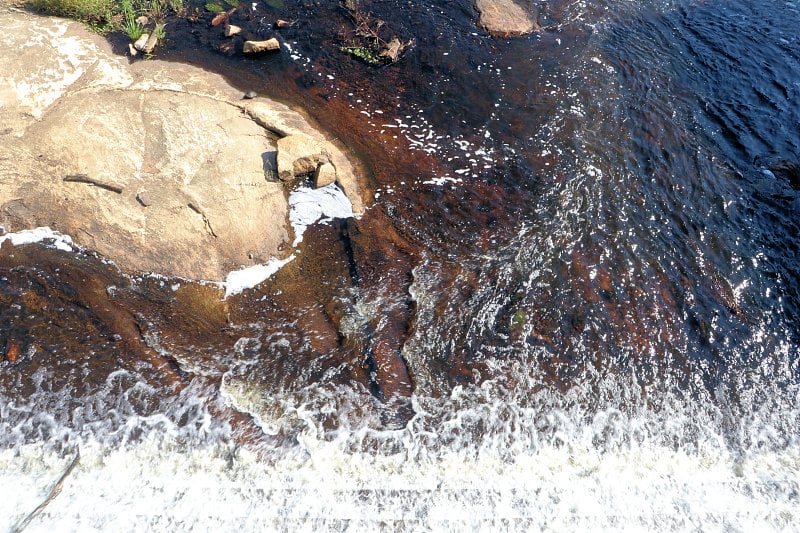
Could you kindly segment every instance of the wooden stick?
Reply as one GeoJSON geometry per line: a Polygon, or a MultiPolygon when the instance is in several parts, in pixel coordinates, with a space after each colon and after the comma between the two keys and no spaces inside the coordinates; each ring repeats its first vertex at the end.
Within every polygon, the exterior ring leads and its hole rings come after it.
{"type": "Polygon", "coordinates": [[[61,490],[63,484],[67,477],[73,470],[78,463],[80,458],[79,449],[76,455],[65,471],[50,491],[46,499],[38,506],[18,524],[11,529],[11,533],[20,533],[51,501],[57,497],[61,490]]]}
{"type": "Polygon", "coordinates": [[[117,184],[100,181],[92,178],[85,174],[76,174],[72,175],[68,175],[64,176],[63,181],[89,184],[120,194],[124,191],[124,187],[117,184]]]}

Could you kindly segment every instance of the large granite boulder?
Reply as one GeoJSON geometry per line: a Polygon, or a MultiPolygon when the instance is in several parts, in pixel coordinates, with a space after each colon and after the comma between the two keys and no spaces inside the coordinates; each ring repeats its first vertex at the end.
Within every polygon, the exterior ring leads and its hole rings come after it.
{"type": "Polygon", "coordinates": [[[353,168],[342,149],[310,124],[308,118],[284,105],[262,98],[242,102],[240,93],[216,75],[189,66],[152,60],[132,62],[113,54],[106,42],[77,23],[55,18],[41,17],[0,4],[3,26],[0,41],[0,141],[0,223],[8,232],[44,225],[71,236],[75,242],[96,251],[129,271],[148,271],[197,279],[224,280],[228,271],[261,263],[289,253],[287,190],[274,173],[278,138],[297,132],[317,139],[336,168],[336,180],[351,200],[356,214],[364,210],[353,168]]]}

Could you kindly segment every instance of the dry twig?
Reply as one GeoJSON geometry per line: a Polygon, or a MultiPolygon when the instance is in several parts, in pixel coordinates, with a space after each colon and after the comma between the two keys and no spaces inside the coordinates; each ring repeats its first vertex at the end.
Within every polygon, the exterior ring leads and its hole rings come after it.
{"type": "Polygon", "coordinates": [[[29,514],[19,523],[11,529],[11,533],[19,533],[53,500],[58,496],[66,479],[78,463],[80,458],[79,449],[75,457],[50,491],[46,499],[29,514]]]}

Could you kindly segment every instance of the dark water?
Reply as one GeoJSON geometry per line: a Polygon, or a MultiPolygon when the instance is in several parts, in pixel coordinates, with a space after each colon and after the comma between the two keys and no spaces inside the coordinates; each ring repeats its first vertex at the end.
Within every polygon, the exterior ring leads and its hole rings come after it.
{"type": "MultiPolygon", "coordinates": [[[[796,1],[538,2],[540,32],[524,38],[493,37],[476,28],[474,7],[461,2],[361,2],[391,33],[416,42],[397,64],[375,69],[339,52],[337,43],[353,29],[346,10],[334,2],[286,3],[283,9],[241,7],[235,16],[250,35],[268,37],[277,15],[297,22],[279,34],[287,46],[278,56],[243,61],[206,24],[175,21],[176,40],[164,55],[221,70],[241,87],[299,103],[368,161],[374,205],[362,219],[309,228],[300,257],[258,289],[228,301],[226,310],[198,307],[208,296],[174,297],[170,282],[124,277],[91,258],[34,250],[27,259],[3,260],[1,332],[27,349],[22,365],[4,364],[0,381],[7,477],[81,445],[95,454],[80,483],[96,483],[106,464],[180,464],[178,479],[214,479],[221,495],[195,494],[179,482],[165,483],[145,466],[123,468],[120,478],[149,494],[167,485],[167,501],[195,517],[174,522],[149,499],[152,527],[228,525],[322,524],[333,530],[349,525],[386,529],[493,526],[712,529],[793,528],[799,496],[800,193],[796,175],[784,170],[800,160],[800,6],[796,1]],[[145,340],[122,345],[111,336],[125,320],[96,311],[107,304],[77,291],[80,282],[52,274],[61,263],[117,289],[119,312],[145,326],[145,340]],[[270,502],[280,509],[198,519],[198,501],[270,502]],[[263,453],[256,459],[237,451],[236,427],[253,423],[267,435],[244,440],[263,453]],[[402,364],[414,393],[409,396],[402,379],[380,373],[383,357],[402,364]],[[54,326],[48,306],[69,310],[77,319],[54,326]],[[156,351],[182,370],[177,379],[159,369],[156,351]]],[[[83,508],[76,496],[56,515],[65,520],[83,508]]],[[[125,525],[98,511],[100,522],[125,525]]]]}

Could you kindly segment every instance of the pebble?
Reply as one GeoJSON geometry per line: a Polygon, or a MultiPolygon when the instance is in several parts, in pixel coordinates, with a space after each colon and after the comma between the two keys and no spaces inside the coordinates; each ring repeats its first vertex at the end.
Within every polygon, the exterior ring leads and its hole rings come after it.
{"type": "Polygon", "coordinates": [[[138,192],[136,198],[139,203],[144,207],[148,207],[153,204],[149,194],[146,190],[141,190],[143,191],[138,192]]]}

